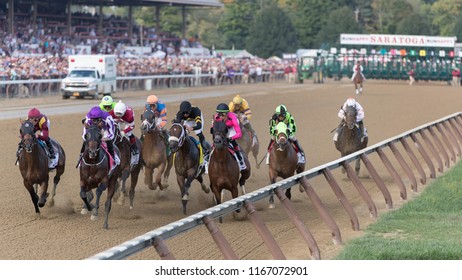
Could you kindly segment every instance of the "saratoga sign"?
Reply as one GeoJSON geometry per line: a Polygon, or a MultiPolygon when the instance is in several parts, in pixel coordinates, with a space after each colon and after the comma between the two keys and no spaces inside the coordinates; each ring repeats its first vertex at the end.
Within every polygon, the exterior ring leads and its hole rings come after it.
{"type": "Polygon", "coordinates": [[[389,46],[396,46],[429,47],[454,47],[457,39],[456,37],[447,37],[425,36],[403,35],[392,35],[370,34],[340,34],[340,43],[347,45],[366,45],[389,46]]]}

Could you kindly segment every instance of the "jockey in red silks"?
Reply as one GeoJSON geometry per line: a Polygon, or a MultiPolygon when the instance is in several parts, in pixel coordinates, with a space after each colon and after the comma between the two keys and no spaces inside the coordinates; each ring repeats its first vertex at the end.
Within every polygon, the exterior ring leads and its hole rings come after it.
{"type": "Polygon", "coordinates": [[[129,106],[125,104],[121,100],[115,104],[114,109],[108,113],[113,117],[115,125],[119,126],[120,135],[123,137],[128,136],[130,143],[131,151],[133,155],[139,154],[138,146],[137,148],[136,144],[136,140],[135,136],[133,132],[135,125],[135,118],[133,109],[129,106]]]}
{"type": "Polygon", "coordinates": [[[224,122],[228,128],[228,134],[227,136],[234,150],[239,161],[240,170],[243,170],[247,168],[241,152],[238,144],[236,140],[242,137],[242,133],[240,128],[238,119],[235,113],[229,111],[228,105],[224,103],[221,103],[217,106],[216,111],[217,112],[214,116],[212,122],[212,127],[214,122],[220,121],[224,122]]]}
{"type": "MultiPolygon", "coordinates": [[[[45,142],[49,151],[49,156],[52,160],[56,158],[54,149],[51,140],[49,136],[49,132],[50,122],[47,116],[43,114],[36,108],[29,109],[27,120],[31,121],[34,126],[34,132],[37,138],[45,142]]],[[[16,154],[17,158],[22,148],[22,141],[18,145],[18,149],[16,154]]]]}

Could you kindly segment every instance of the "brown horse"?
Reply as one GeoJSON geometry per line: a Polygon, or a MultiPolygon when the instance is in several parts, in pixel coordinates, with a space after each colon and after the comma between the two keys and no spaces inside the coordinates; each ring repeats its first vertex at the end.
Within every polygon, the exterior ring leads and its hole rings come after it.
{"type": "Polygon", "coordinates": [[[257,169],[259,169],[260,165],[257,159],[258,154],[259,150],[259,141],[257,135],[255,135],[255,142],[254,139],[254,135],[250,130],[245,127],[245,125],[248,121],[247,117],[246,115],[242,113],[238,113],[237,115],[239,120],[240,126],[242,133],[242,137],[237,140],[238,144],[247,155],[251,155],[249,154],[252,153],[255,160],[257,169]]]}
{"type": "Polygon", "coordinates": [[[174,156],[174,163],[177,180],[181,193],[183,209],[183,214],[186,214],[186,206],[189,199],[189,189],[193,180],[196,179],[201,185],[202,189],[205,193],[209,193],[210,189],[203,183],[203,174],[205,170],[204,166],[201,163],[201,153],[199,147],[199,143],[192,137],[186,134],[188,130],[180,123],[174,123],[169,131],[170,136],[169,139],[169,146],[174,156]]]}
{"type": "Polygon", "coordinates": [[[353,82],[355,86],[356,94],[362,94],[363,90],[363,77],[359,70],[357,71],[353,79],[353,82]]]}
{"type": "MultiPolygon", "coordinates": [[[[131,153],[130,142],[128,137],[121,136],[120,131],[118,126],[116,126],[116,131],[114,139],[114,144],[119,148],[121,156],[120,160],[120,164],[122,172],[121,178],[117,184],[117,189],[121,185],[119,196],[117,202],[120,206],[124,204],[125,196],[127,196],[126,187],[126,182],[129,176],[130,178],[130,189],[128,194],[130,201],[130,209],[133,209],[134,206],[135,188],[137,184],[140,171],[141,171],[142,165],[141,153],[137,154],[138,159],[131,153]]],[[[139,139],[135,136],[137,146],[139,151],[141,150],[141,143],[139,139]]]]}
{"type": "MultiPolygon", "coordinates": [[[[284,179],[288,178],[292,176],[296,173],[299,174],[305,170],[305,163],[299,163],[298,156],[293,144],[290,142],[286,133],[287,129],[287,125],[283,122],[279,122],[275,130],[276,140],[271,148],[270,146],[269,157],[269,173],[270,183],[274,184],[278,176],[284,179]]],[[[274,208],[274,199],[272,194],[269,199],[269,208],[274,208]]],[[[285,193],[288,199],[291,199],[291,188],[288,188],[285,193]]]]}
{"type": "Polygon", "coordinates": [[[34,126],[29,120],[21,121],[20,135],[22,148],[19,153],[18,160],[19,167],[23,180],[24,185],[29,193],[35,209],[36,214],[40,214],[39,206],[41,209],[45,204],[49,195],[47,192],[48,188],[50,170],[56,169],[56,174],[53,179],[53,188],[49,202],[50,207],[54,205],[54,197],[56,193],[57,186],[61,177],[65,170],[65,153],[61,146],[58,142],[51,139],[55,152],[57,163],[53,169],[49,169],[49,159],[47,152],[46,144],[36,138],[34,131],[34,126]],[[39,185],[41,189],[37,189],[39,185]]]}
{"type": "MultiPolygon", "coordinates": [[[[92,212],[91,216],[91,220],[96,220],[98,216],[99,204],[100,198],[104,190],[107,190],[107,198],[105,204],[105,220],[103,226],[104,229],[108,229],[108,219],[112,204],[112,199],[115,192],[117,181],[121,174],[121,169],[120,165],[116,166],[110,174],[110,165],[109,158],[106,152],[102,147],[102,137],[103,137],[101,129],[103,124],[102,122],[98,125],[86,126],[85,143],[85,149],[80,164],[80,196],[84,203],[85,207],[82,208],[82,214],[86,214],[88,210],[92,212]],[[95,205],[90,204],[93,198],[93,194],[92,190],[96,188],[96,200],[95,205]]],[[[114,146],[114,153],[121,157],[117,146],[114,146]]]]}
{"type": "Polygon", "coordinates": [[[214,146],[209,159],[208,171],[210,183],[210,187],[214,195],[217,204],[219,204],[223,201],[224,190],[227,190],[231,192],[233,198],[238,197],[238,190],[237,185],[239,184],[243,193],[245,194],[245,182],[250,176],[251,171],[249,162],[245,153],[241,151],[247,167],[245,170],[239,171],[239,165],[236,159],[230,152],[232,149],[229,144],[227,135],[228,133],[228,129],[224,122],[215,122],[212,128],[213,138],[213,144],[214,146]]]}
{"type": "Polygon", "coordinates": [[[172,155],[168,156],[166,140],[161,136],[162,132],[158,129],[156,124],[157,120],[153,111],[151,110],[146,110],[142,116],[142,123],[140,127],[143,138],[141,150],[141,156],[143,160],[145,175],[145,183],[151,190],[155,190],[158,186],[161,190],[165,190],[168,186],[168,179],[172,165],[172,155]],[[153,172],[157,167],[157,172],[155,182],[153,182],[153,172]],[[162,175],[164,180],[161,183],[162,175]]]}
{"type": "MultiPolygon", "coordinates": [[[[364,137],[364,139],[361,143],[361,137],[362,133],[359,128],[358,124],[356,122],[356,117],[357,111],[354,106],[347,106],[345,112],[345,116],[344,120],[341,125],[337,130],[337,134],[334,141],[336,149],[341,153],[341,157],[345,156],[367,147],[368,137],[364,137]]],[[[356,173],[358,176],[360,169],[360,160],[359,157],[356,161],[355,168],[356,173]]]]}

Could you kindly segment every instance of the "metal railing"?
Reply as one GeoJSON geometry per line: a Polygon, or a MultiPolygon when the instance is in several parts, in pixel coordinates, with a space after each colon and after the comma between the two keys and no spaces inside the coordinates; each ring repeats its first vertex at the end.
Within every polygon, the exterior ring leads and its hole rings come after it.
{"type": "Polygon", "coordinates": [[[291,203],[283,191],[300,183],[321,218],[328,227],[333,238],[334,244],[342,244],[341,232],[334,218],[330,215],[308,180],[321,175],[325,178],[348,215],[353,230],[359,230],[359,220],[352,206],[340,188],[331,171],[337,168],[344,168],[368,209],[372,217],[377,217],[377,207],[349,163],[356,160],[361,160],[384,197],[385,203],[388,208],[393,208],[393,202],[388,187],[379,175],[374,166],[369,160],[368,155],[373,153],[377,154],[398,187],[402,199],[407,199],[407,192],[403,179],[384,151],[388,146],[411,185],[412,191],[417,192],[417,181],[414,171],[419,175],[421,184],[426,184],[427,177],[421,160],[427,165],[428,174],[430,178],[436,178],[435,161],[439,172],[443,172],[444,166],[449,167],[451,161],[456,162],[457,158],[461,158],[462,136],[462,113],[457,113],[416,128],[339,159],[311,169],[294,176],[241,196],[146,233],[93,256],[89,258],[94,260],[113,259],[124,259],[153,246],[156,250],[161,259],[175,259],[173,254],[163,241],[201,226],[206,226],[225,259],[238,259],[237,255],[233,251],[226,238],[215,224],[216,219],[240,209],[245,209],[248,213],[249,220],[254,225],[274,259],[285,259],[282,251],[253,206],[255,202],[275,194],[279,199],[285,211],[298,230],[310,249],[312,259],[320,259],[320,252],[316,242],[310,231],[300,219],[291,203]],[[399,143],[403,146],[404,150],[414,165],[414,169],[408,165],[397,147],[399,143]],[[410,138],[421,156],[420,161],[407,142],[410,138]]]}
{"type": "MultiPolygon", "coordinates": [[[[212,74],[157,75],[143,76],[131,76],[117,77],[117,91],[128,91],[145,90],[151,88],[170,88],[185,87],[208,86],[220,85],[239,84],[243,83],[243,73],[237,73],[230,79],[225,76],[216,77],[212,74]]],[[[18,97],[22,98],[27,97],[36,97],[36,96],[60,94],[60,86],[62,79],[40,79],[36,80],[30,79],[28,80],[22,80],[0,81],[0,96],[8,99],[18,97]]],[[[270,81],[270,72],[263,72],[259,82],[266,82],[270,81]]],[[[280,80],[285,78],[283,72],[279,71],[274,74],[274,80],[280,80]]],[[[256,80],[249,78],[249,83],[256,80]]]]}

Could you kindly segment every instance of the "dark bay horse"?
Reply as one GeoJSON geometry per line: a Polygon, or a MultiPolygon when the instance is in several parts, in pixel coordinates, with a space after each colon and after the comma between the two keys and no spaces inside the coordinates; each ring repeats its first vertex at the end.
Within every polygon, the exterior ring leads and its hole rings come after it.
{"type": "MultiPolygon", "coordinates": [[[[116,131],[114,139],[114,144],[118,147],[121,156],[120,161],[120,165],[122,172],[121,177],[117,183],[117,190],[121,184],[119,193],[115,193],[119,195],[117,202],[119,205],[123,205],[125,200],[125,196],[127,196],[126,187],[126,182],[129,176],[130,178],[130,189],[128,194],[130,201],[130,209],[133,209],[134,205],[135,189],[142,166],[141,152],[138,154],[138,159],[137,163],[132,157],[130,143],[129,138],[125,136],[121,136],[120,131],[118,126],[116,126],[116,131]]],[[[141,141],[135,136],[137,146],[139,151],[141,151],[141,145],[141,141]]]]}
{"type": "MultiPolygon", "coordinates": [[[[87,209],[92,212],[91,216],[91,220],[96,220],[98,216],[99,204],[100,198],[104,190],[107,190],[107,198],[105,204],[105,220],[103,226],[104,229],[108,229],[108,219],[112,204],[112,200],[115,190],[118,178],[121,176],[121,169],[120,165],[115,167],[111,174],[109,174],[110,163],[108,155],[102,146],[102,122],[98,125],[86,126],[85,143],[85,149],[80,164],[80,196],[86,206],[82,209],[82,214],[86,214],[87,209]],[[92,189],[96,189],[96,201],[94,206],[90,203],[93,197],[92,189]]],[[[114,152],[120,157],[120,153],[117,146],[114,146],[114,152]]]]}
{"type": "Polygon", "coordinates": [[[208,171],[210,183],[210,187],[214,195],[216,203],[219,204],[223,201],[224,190],[227,190],[231,192],[233,198],[238,197],[238,182],[241,187],[243,194],[245,194],[245,182],[250,176],[251,171],[249,162],[245,152],[242,152],[247,168],[244,170],[240,171],[238,162],[230,152],[232,149],[229,145],[227,134],[228,134],[228,129],[224,122],[215,122],[212,128],[213,136],[213,142],[214,146],[209,159],[208,171]]]}
{"type": "Polygon", "coordinates": [[[360,71],[357,71],[353,79],[353,82],[355,86],[356,94],[362,94],[363,90],[363,77],[360,71]]]}
{"type": "MultiPolygon", "coordinates": [[[[20,135],[22,148],[23,147],[19,153],[18,160],[19,167],[23,180],[24,185],[31,197],[35,210],[36,214],[40,214],[39,206],[41,209],[46,203],[49,193],[47,193],[49,181],[49,172],[53,169],[49,170],[49,158],[46,151],[47,147],[41,140],[37,139],[34,133],[34,124],[28,120],[21,121],[20,135]]],[[[55,154],[58,161],[55,168],[56,169],[56,173],[53,179],[53,188],[49,202],[50,207],[54,205],[54,197],[56,193],[57,186],[61,177],[65,170],[65,163],[66,159],[64,150],[58,142],[52,139],[51,139],[55,150],[55,154]]]]}
{"type": "MultiPolygon", "coordinates": [[[[336,141],[334,141],[336,149],[341,153],[341,157],[345,156],[367,147],[368,137],[365,137],[361,143],[361,134],[362,134],[356,121],[356,117],[357,111],[354,106],[347,106],[345,112],[345,116],[344,120],[339,128],[338,127],[337,133],[338,133],[336,141]]],[[[360,159],[358,158],[355,165],[355,170],[357,175],[359,174],[360,166],[360,159]]]]}
{"type": "MultiPolygon", "coordinates": [[[[269,158],[269,173],[270,183],[273,184],[275,183],[277,178],[280,177],[284,179],[288,178],[292,176],[296,173],[299,174],[305,170],[305,163],[299,163],[297,153],[292,143],[290,142],[286,133],[287,129],[287,125],[283,122],[279,122],[275,129],[276,139],[272,147],[270,147],[269,158]]],[[[274,208],[274,199],[272,194],[269,199],[269,208],[274,208]]],[[[291,188],[288,188],[285,193],[288,199],[291,199],[291,188]]]]}
{"type": "Polygon", "coordinates": [[[249,121],[248,120],[246,115],[242,113],[238,113],[237,115],[239,120],[240,126],[242,133],[242,137],[237,140],[237,141],[239,145],[242,149],[248,155],[252,154],[255,160],[257,169],[259,169],[260,165],[257,159],[258,154],[259,150],[259,141],[257,136],[255,134],[255,142],[254,140],[254,136],[252,132],[248,129],[247,129],[244,124],[249,121]]]}
{"type": "Polygon", "coordinates": [[[161,190],[165,190],[168,186],[168,179],[172,165],[172,156],[167,156],[167,147],[166,140],[161,136],[161,132],[157,127],[157,118],[152,110],[146,110],[142,116],[142,123],[140,127],[143,138],[141,150],[141,156],[143,160],[143,164],[145,173],[145,183],[151,190],[155,190],[158,186],[161,190]],[[153,172],[157,167],[157,172],[154,183],[153,180],[153,172]],[[162,181],[162,174],[164,180],[162,181]]]}
{"type": "Polygon", "coordinates": [[[203,166],[201,166],[202,156],[197,142],[192,137],[187,134],[187,130],[181,123],[174,123],[169,131],[170,136],[169,139],[169,146],[173,154],[174,152],[173,159],[177,180],[181,193],[183,209],[183,214],[186,214],[186,206],[189,199],[189,189],[193,180],[196,179],[201,185],[202,189],[205,193],[209,193],[210,189],[203,183],[203,175],[205,170],[203,166]]]}

